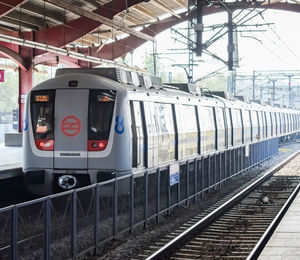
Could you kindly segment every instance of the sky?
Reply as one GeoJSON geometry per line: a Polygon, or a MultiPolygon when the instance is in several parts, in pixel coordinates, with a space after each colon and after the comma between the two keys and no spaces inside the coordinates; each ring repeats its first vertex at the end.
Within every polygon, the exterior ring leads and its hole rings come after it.
{"type": "MultiPolygon", "coordinates": [[[[250,25],[259,25],[257,26],[238,27],[238,41],[239,65],[236,72],[252,76],[253,70],[296,70],[300,69],[300,43],[299,22],[300,14],[286,11],[279,11],[267,10],[245,24],[250,25]],[[251,32],[245,32],[245,30],[252,30],[251,32]],[[269,24],[263,26],[260,24],[269,24]],[[254,33],[253,30],[259,30],[254,33]]],[[[176,50],[177,54],[164,54],[172,52],[170,49],[181,49],[187,47],[183,44],[177,42],[172,38],[177,38],[183,41],[185,40],[167,30],[156,36],[157,42],[158,57],[164,64],[167,71],[179,72],[183,72],[182,68],[172,66],[172,64],[177,63],[183,64],[188,62],[187,54],[178,54],[187,51],[183,50],[176,50]]],[[[224,74],[228,73],[224,64],[204,54],[203,56],[196,59],[201,61],[194,69],[194,80],[195,80],[223,67],[224,74]]],[[[134,51],[133,64],[143,67],[143,58],[146,53],[152,53],[153,48],[153,44],[148,42],[134,51]]],[[[212,45],[208,50],[227,60],[227,35],[226,35],[212,45]]],[[[205,27],[217,24],[223,24],[227,22],[227,15],[226,12],[205,16],[203,21],[205,27]]],[[[204,32],[204,40],[209,39],[217,30],[204,32]]],[[[183,34],[187,25],[186,23],[175,26],[183,34]]],[[[240,14],[234,21],[238,21],[244,15],[240,14]]],[[[235,11],[233,17],[239,12],[235,11]]],[[[253,12],[249,17],[254,14],[253,12]]]]}

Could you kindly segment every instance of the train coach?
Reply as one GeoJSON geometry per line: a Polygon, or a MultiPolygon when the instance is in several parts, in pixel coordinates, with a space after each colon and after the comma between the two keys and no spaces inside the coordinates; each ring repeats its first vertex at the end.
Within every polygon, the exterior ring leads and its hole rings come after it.
{"type": "Polygon", "coordinates": [[[252,144],[276,138],[286,138],[298,134],[300,124],[299,111],[275,107],[212,95],[201,95],[193,85],[181,84],[170,86],[164,86],[159,78],[127,71],[117,68],[95,68],[91,69],[59,69],[55,77],[36,86],[28,94],[26,103],[25,124],[23,135],[23,173],[25,182],[30,192],[40,195],[50,194],[57,191],[66,190],[130,174],[140,169],[152,169],[160,165],[168,164],[185,159],[208,155],[238,147],[248,147],[252,144]]]}

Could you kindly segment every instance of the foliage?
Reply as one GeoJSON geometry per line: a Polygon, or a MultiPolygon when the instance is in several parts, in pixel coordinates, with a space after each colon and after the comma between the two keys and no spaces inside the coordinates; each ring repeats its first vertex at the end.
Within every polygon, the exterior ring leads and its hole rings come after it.
{"type": "Polygon", "coordinates": [[[0,84],[0,112],[12,112],[13,109],[18,108],[18,87],[19,83],[18,78],[18,71],[14,72],[16,71],[6,69],[4,73],[4,82],[0,84]]]}
{"type": "Polygon", "coordinates": [[[222,91],[227,90],[227,81],[225,77],[220,76],[218,77],[213,77],[205,79],[197,83],[198,84],[202,87],[206,88],[212,91],[222,91]]]}
{"type": "Polygon", "coordinates": [[[53,68],[52,68],[48,66],[38,65],[37,67],[36,65],[33,75],[33,86],[35,86],[40,83],[53,77],[52,76],[51,74],[54,74],[56,69],[55,67],[53,68]]]}

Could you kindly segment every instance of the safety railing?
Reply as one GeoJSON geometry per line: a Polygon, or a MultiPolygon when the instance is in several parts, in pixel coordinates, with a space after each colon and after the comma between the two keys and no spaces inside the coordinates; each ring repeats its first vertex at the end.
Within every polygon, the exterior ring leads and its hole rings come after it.
{"type": "Polygon", "coordinates": [[[224,185],[230,178],[268,158],[278,152],[278,138],[273,139],[238,147],[199,157],[179,162],[179,172],[178,179],[172,179],[171,172],[171,164],[156,168],[142,170],[138,173],[77,189],[0,209],[0,259],[19,259],[30,255],[32,259],[73,259],[90,251],[98,255],[101,245],[124,233],[131,233],[138,227],[146,228],[153,221],[159,223],[163,214],[169,214],[173,208],[183,204],[195,202],[212,189],[224,185]]]}

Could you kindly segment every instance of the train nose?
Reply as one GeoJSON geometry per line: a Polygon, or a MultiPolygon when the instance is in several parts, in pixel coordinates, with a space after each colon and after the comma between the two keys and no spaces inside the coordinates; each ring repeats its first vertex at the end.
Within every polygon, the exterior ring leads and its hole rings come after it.
{"type": "Polygon", "coordinates": [[[63,175],[58,178],[58,185],[62,188],[68,190],[66,189],[71,189],[75,187],[77,183],[77,181],[75,177],[70,175],[63,175]]]}

